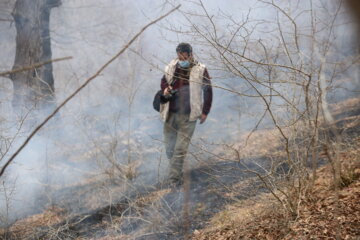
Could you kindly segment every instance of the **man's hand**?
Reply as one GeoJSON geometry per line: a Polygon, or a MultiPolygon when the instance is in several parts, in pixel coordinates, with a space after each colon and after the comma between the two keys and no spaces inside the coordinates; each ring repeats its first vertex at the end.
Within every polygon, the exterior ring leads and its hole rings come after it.
{"type": "Polygon", "coordinates": [[[166,88],[165,87],[164,94],[166,96],[170,94],[170,90],[173,88],[170,86],[166,88]]]}
{"type": "Polygon", "coordinates": [[[200,124],[204,123],[206,121],[207,115],[203,114],[200,116],[200,124]]]}

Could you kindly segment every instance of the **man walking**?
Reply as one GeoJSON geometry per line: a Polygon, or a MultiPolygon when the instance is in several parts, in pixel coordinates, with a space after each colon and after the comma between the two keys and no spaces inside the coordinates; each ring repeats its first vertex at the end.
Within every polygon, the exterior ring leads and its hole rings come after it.
{"type": "Polygon", "coordinates": [[[176,47],[177,58],[171,61],[165,68],[165,73],[161,81],[161,89],[163,90],[162,103],[160,106],[160,114],[164,122],[164,138],[166,153],[170,163],[168,181],[171,184],[181,185],[183,182],[183,165],[191,138],[194,132],[197,119],[200,119],[200,124],[204,123],[210,111],[212,100],[212,89],[209,75],[205,65],[198,62],[193,58],[192,49],[191,45],[187,43],[181,43],[176,47]]]}

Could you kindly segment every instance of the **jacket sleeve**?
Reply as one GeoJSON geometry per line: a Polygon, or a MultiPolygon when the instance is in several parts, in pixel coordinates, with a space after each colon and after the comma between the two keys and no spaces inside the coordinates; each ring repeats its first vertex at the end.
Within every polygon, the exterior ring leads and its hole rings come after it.
{"type": "Polygon", "coordinates": [[[206,115],[208,115],[210,111],[212,104],[213,95],[211,83],[210,77],[207,69],[205,67],[203,78],[203,106],[202,113],[206,115]]]}
{"type": "Polygon", "coordinates": [[[165,75],[164,75],[161,80],[161,82],[160,86],[162,91],[163,91],[169,86],[166,79],[165,75]]]}

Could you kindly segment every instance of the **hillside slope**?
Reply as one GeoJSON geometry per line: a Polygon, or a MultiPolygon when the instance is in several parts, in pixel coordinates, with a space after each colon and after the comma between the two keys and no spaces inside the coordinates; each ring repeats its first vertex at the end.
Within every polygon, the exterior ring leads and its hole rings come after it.
{"type": "MultiPolygon", "coordinates": [[[[192,169],[188,174],[184,186],[170,188],[165,185],[132,185],[132,189],[121,196],[119,200],[103,207],[96,207],[90,211],[77,211],[82,206],[92,203],[92,197],[100,189],[107,189],[111,183],[98,183],[90,182],[61,189],[54,193],[62,196],[62,201],[55,205],[50,205],[44,212],[19,220],[7,228],[0,230],[0,239],[135,239],[179,239],[190,238],[198,240],[217,239],[333,239],[337,236],[341,239],[357,239],[360,235],[360,136],[360,100],[354,99],[333,107],[338,126],[342,132],[346,143],[341,149],[340,155],[343,168],[343,187],[336,191],[332,184],[333,178],[331,164],[325,164],[317,169],[317,178],[312,188],[300,199],[296,218],[290,216],[257,177],[256,173],[265,173],[263,168],[257,163],[270,162],[272,158],[281,157],[278,139],[274,130],[263,130],[252,133],[254,140],[249,143],[243,152],[241,158],[237,158],[226,152],[222,153],[223,159],[192,169]]],[[[318,157],[326,163],[326,152],[318,157]]],[[[130,180],[124,184],[133,184],[130,180]]]]}

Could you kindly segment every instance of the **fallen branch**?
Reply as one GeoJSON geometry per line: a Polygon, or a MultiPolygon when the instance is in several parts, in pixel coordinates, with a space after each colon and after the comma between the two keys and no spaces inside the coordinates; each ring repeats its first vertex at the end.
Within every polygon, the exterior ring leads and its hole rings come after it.
{"type": "Polygon", "coordinates": [[[89,78],[78,88],[59,105],[52,113],[45,118],[46,119],[34,129],[24,142],[17,150],[9,159],[2,168],[0,172],[0,177],[1,177],[6,169],[9,165],[22,150],[35,135],[60,109],[76,95],[86,86],[94,79],[106,68],[126,50],[148,27],[156,23],[169,15],[179,8],[182,5],[178,5],[178,6],[174,8],[170,11],[164,15],[154,20],[143,27],[125,46],[114,56],[99,69],[94,75],[89,78]]]}

